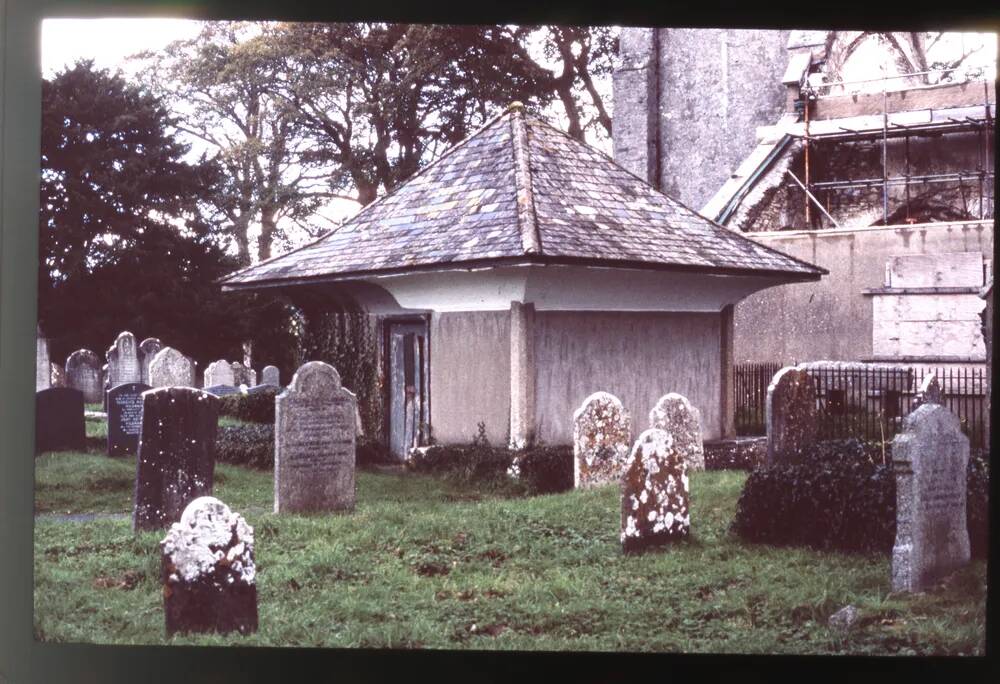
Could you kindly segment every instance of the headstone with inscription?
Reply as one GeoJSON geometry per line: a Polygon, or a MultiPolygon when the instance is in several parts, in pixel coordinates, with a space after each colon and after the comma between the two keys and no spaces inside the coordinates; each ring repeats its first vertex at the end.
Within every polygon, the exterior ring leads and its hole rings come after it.
{"type": "Polygon", "coordinates": [[[80,390],[83,394],[85,403],[97,403],[102,401],[103,387],[102,383],[100,358],[92,351],[85,349],[81,349],[70,354],[66,361],[65,366],[67,381],[67,386],[80,390]]]}
{"type": "Polygon", "coordinates": [[[205,496],[193,500],[184,510],[179,522],[174,523],[161,543],[161,577],[163,586],[166,632],[168,636],[177,633],[251,633],[258,630],[258,618],[253,528],[221,501],[213,497],[205,496]]]}
{"type": "Polygon", "coordinates": [[[619,481],[628,456],[631,439],[631,420],[621,401],[615,395],[600,391],[588,396],[573,415],[574,431],[574,482],[576,488],[588,488],[619,481]]]}
{"type": "Polygon", "coordinates": [[[40,326],[36,326],[36,391],[44,390],[50,387],[51,379],[50,359],[48,345],[48,341],[43,334],[40,326]]]}
{"type": "Polygon", "coordinates": [[[36,445],[36,453],[59,450],[84,450],[86,446],[83,394],[79,390],[63,387],[52,387],[36,393],[36,421],[35,425],[36,445]]]}
{"type": "Polygon", "coordinates": [[[906,417],[902,432],[898,433],[892,442],[892,456],[896,479],[896,534],[892,559],[892,591],[921,592],[953,570],[970,561],[970,541],[967,525],[967,470],[970,452],[969,440],[961,431],[958,417],[940,404],[924,403],[906,417]]]}
{"type": "Polygon", "coordinates": [[[650,427],[661,429],[671,434],[674,442],[674,448],[681,452],[682,457],[687,464],[689,470],[705,470],[704,450],[700,420],[700,412],[682,395],[675,393],[668,393],[659,399],[649,415],[650,427]]]}
{"type": "Polygon", "coordinates": [[[296,371],[288,387],[276,398],[275,441],[274,512],[279,513],[354,509],[356,496],[355,487],[356,396],[342,386],[338,372],[327,363],[314,361],[305,364],[296,371]]]}
{"type": "Polygon", "coordinates": [[[195,387],[195,364],[192,360],[179,351],[171,347],[163,347],[154,357],[150,364],[149,374],[150,380],[149,384],[153,387],[195,387]]]}
{"type": "Polygon", "coordinates": [[[203,376],[203,385],[205,388],[219,386],[235,386],[236,384],[232,366],[226,360],[219,360],[211,363],[206,367],[203,376]]]}
{"type": "Polygon", "coordinates": [[[152,387],[142,383],[125,383],[109,390],[107,396],[108,407],[107,414],[107,452],[109,456],[120,456],[135,455],[137,451],[140,431],[142,425],[143,393],[152,387]]]}
{"type": "Polygon", "coordinates": [[[686,464],[681,451],[677,449],[671,433],[651,427],[640,435],[630,453],[621,482],[621,525],[620,538],[625,554],[641,552],[648,548],[663,545],[688,536],[690,528],[689,484],[686,464]]]}
{"type": "Polygon", "coordinates": [[[767,465],[795,464],[800,462],[809,449],[814,446],[818,438],[818,423],[815,382],[806,370],[786,366],[777,372],[768,387],[765,401],[767,445],[767,465]]]}
{"type": "Polygon", "coordinates": [[[133,530],[160,529],[178,521],[185,507],[195,498],[212,494],[214,471],[215,447],[220,399],[202,390],[189,387],[163,387],[143,392],[142,423],[139,439],[133,517],[133,530]]]}
{"type": "Polygon", "coordinates": [[[138,354],[138,346],[134,335],[130,332],[124,331],[118,335],[115,342],[108,350],[106,354],[109,376],[108,380],[109,388],[125,383],[141,382],[141,369],[138,354]]]}
{"type": "Polygon", "coordinates": [[[156,338],[145,338],[139,345],[141,383],[150,384],[149,368],[152,360],[157,353],[163,348],[162,342],[156,338]]]}
{"type": "Polygon", "coordinates": [[[276,366],[268,365],[263,368],[262,373],[262,384],[276,386],[280,386],[280,371],[276,366]]]}

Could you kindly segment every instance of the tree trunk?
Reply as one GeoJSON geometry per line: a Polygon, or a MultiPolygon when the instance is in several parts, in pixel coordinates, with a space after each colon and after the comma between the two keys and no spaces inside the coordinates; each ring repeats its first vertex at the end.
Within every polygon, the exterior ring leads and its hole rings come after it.
{"type": "Polygon", "coordinates": [[[263,261],[271,257],[271,249],[276,231],[276,223],[277,207],[273,206],[264,206],[261,211],[261,231],[258,241],[258,256],[259,260],[263,261]]]}

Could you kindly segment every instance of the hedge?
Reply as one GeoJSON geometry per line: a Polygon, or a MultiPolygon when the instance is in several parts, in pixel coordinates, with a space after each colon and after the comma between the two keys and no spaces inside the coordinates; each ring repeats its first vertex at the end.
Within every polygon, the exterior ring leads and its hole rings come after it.
{"type": "MultiPolygon", "coordinates": [[[[274,428],[271,424],[246,423],[238,426],[220,426],[217,433],[216,444],[216,459],[221,462],[264,470],[274,469],[274,428]]],[[[387,449],[378,443],[364,438],[359,438],[356,447],[356,466],[362,468],[375,464],[392,462],[387,449]]]]}
{"type": "Polygon", "coordinates": [[[248,422],[268,424],[273,425],[275,420],[275,398],[280,389],[268,387],[248,394],[236,393],[220,397],[220,415],[232,417],[248,422]]]}
{"type": "MultiPolygon", "coordinates": [[[[818,444],[804,464],[758,468],[749,475],[737,504],[737,512],[730,529],[739,537],[749,542],[802,546],[826,550],[891,552],[895,537],[896,498],[895,479],[888,444],[883,464],[881,447],[852,440],[818,444]]],[[[988,544],[988,457],[977,454],[970,458],[968,473],[968,526],[973,556],[985,557],[988,544]]]]}

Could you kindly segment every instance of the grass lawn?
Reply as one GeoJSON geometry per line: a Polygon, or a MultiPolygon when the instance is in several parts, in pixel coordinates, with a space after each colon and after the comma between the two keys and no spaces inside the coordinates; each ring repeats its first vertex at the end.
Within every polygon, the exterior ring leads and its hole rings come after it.
{"type": "MultiPolygon", "coordinates": [[[[255,529],[260,631],[248,637],[205,635],[165,638],[158,544],[164,533],[132,534],[128,518],[70,522],[44,515],[35,519],[35,635],[43,640],[128,644],[170,644],[708,652],[717,653],[980,654],[984,653],[986,564],[977,561],[925,595],[891,595],[889,554],[849,555],[743,544],[726,534],[745,475],[737,472],[695,473],[692,478],[692,539],[665,551],[624,558],[618,542],[619,504],[616,487],[520,499],[498,499],[427,476],[359,471],[357,511],[350,515],[274,516],[272,474],[218,463],[215,494],[245,516],[255,529]],[[860,609],[860,624],[846,637],[825,626],[829,615],[848,603],[860,609]]],[[[95,454],[52,453],[36,461],[36,512],[129,512],[135,462],[95,454]]]]}

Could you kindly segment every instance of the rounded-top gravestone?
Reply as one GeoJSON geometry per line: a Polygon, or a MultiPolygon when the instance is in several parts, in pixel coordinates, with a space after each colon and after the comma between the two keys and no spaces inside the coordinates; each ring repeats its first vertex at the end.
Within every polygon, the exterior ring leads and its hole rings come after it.
{"type": "Polygon", "coordinates": [[[356,498],[355,486],[356,396],[342,386],[338,372],[330,364],[314,361],[305,364],[298,369],[286,390],[276,397],[274,472],[274,509],[275,513],[341,510],[353,510],[356,498]]]}
{"type": "Polygon", "coordinates": [[[587,488],[618,481],[621,476],[628,455],[631,438],[631,420],[621,401],[611,393],[597,392],[588,397],[574,414],[574,482],[576,488],[587,488]]]}
{"type": "Polygon", "coordinates": [[[107,392],[107,454],[112,457],[133,455],[137,453],[139,439],[142,423],[143,393],[152,387],[142,383],[124,383],[113,388],[107,392]]]}
{"type": "Polygon", "coordinates": [[[650,427],[664,430],[672,435],[674,448],[680,452],[689,469],[699,471],[705,469],[705,459],[699,411],[682,395],[675,393],[668,393],[659,399],[649,415],[650,427]]]}
{"type": "Polygon", "coordinates": [[[689,489],[687,466],[680,451],[676,449],[671,435],[665,431],[653,428],[643,432],[637,440],[629,456],[621,483],[621,527],[620,538],[624,553],[637,553],[651,547],[663,545],[688,536],[690,528],[689,489]]]}
{"type": "Polygon", "coordinates": [[[97,354],[87,349],[79,349],[68,356],[65,365],[67,380],[67,386],[80,390],[83,394],[85,403],[97,403],[102,401],[103,390],[101,372],[101,361],[97,354]]]}
{"type": "Polygon", "coordinates": [[[161,570],[167,636],[177,633],[228,633],[236,631],[245,634],[257,631],[258,619],[253,527],[221,501],[211,496],[204,496],[191,501],[160,543],[162,553],[161,570]]]}
{"type": "Polygon", "coordinates": [[[163,348],[162,342],[157,338],[145,338],[139,345],[140,363],[141,383],[150,384],[149,368],[152,360],[157,353],[163,348]]]}
{"type": "Polygon", "coordinates": [[[203,376],[203,385],[205,388],[219,386],[235,386],[236,384],[232,366],[226,360],[218,360],[209,364],[205,369],[203,376]]]}
{"type": "Polygon", "coordinates": [[[150,378],[149,384],[153,387],[195,387],[195,366],[192,360],[179,351],[171,347],[163,347],[154,357],[150,364],[149,374],[150,378]]]}
{"type": "Polygon", "coordinates": [[[131,332],[123,331],[117,336],[115,343],[107,350],[106,357],[108,365],[108,378],[109,388],[124,383],[140,382],[142,378],[137,345],[135,337],[131,332]]]}
{"type": "Polygon", "coordinates": [[[36,420],[35,427],[36,445],[35,449],[36,453],[59,450],[84,450],[86,445],[84,407],[83,394],[79,390],[65,387],[52,387],[36,393],[36,420]]]}
{"type": "Polygon", "coordinates": [[[178,520],[186,505],[199,496],[211,495],[214,475],[215,444],[220,399],[201,390],[188,387],[164,387],[143,392],[142,422],[139,439],[133,517],[133,530],[160,529],[178,520]]]}
{"type": "Polygon", "coordinates": [[[818,421],[815,382],[807,371],[791,367],[784,367],[776,373],[767,389],[766,402],[767,465],[800,463],[805,453],[814,446],[818,438],[818,421]]]}
{"type": "Polygon", "coordinates": [[[268,365],[263,368],[262,373],[262,384],[280,387],[280,371],[276,366],[268,365]]]}

